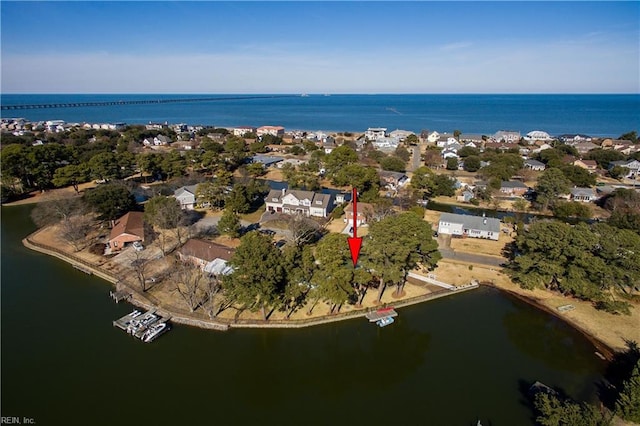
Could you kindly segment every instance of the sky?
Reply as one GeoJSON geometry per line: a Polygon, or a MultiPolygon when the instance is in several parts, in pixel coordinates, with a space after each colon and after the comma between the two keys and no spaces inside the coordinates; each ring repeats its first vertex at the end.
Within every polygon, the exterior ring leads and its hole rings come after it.
{"type": "Polygon", "coordinates": [[[16,2],[1,0],[1,93],[520,93],[640,93],[640,2],[428,2],[295,2],[16,2]]]}

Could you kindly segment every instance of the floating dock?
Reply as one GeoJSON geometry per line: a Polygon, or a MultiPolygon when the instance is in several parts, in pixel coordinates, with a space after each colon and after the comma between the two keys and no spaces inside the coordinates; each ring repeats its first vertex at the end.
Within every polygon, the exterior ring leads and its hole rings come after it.
{"type": "Polygon", "coordinates": [[[389,318],[398,316],[398,313],[392,308],[385,308],[366,314],[365,317],[371,322],[376,322],[385,318],[389,318]]]}
{"type": "Polygon", "coordinates": [[[151,326],[165,323],[168,325],[162,329],[163,331],[148,341],[151,341],[168,330],[169,329],[168,322],[171,317],[162,317],[161,315],[157,314],[155,308],[144,313],[138,310],[135,310],[117,320],[113,321],[113,325],[141,340],[145,337],[145,333],[151,326]]]}

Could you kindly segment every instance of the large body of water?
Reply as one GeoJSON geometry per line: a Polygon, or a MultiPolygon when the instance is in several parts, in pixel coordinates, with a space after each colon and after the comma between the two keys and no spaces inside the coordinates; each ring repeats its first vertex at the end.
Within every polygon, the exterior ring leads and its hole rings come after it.
{"type": "MultiPolygon", "coordinates": [[[[398,128],[417,132],[426,129],[452,133],[456,128],[464,133],[492,134],[499,130],[515,130],[525,134],[533,130],[543,130],[552,135],[567,133],[581,133],[593,136],[618,136],[629,131],[640,129],[640,94],[624,95],[335,95],[327,96],[317,95],[254,99],[230,99],[235,95],[219,95],[223,100],[183,103],[127,105],[3,111],[3,117],[21,117],[34,121],[60,119],[70,122],[124,122],[129,124],[155,122],[199,124],[226,127],[246,125],[281,125],[289,129],[344,131],[362,132],[369,127],[385,127],[391,130],[398,128]]],[[[2,94],[1,99],[2,105],[161,99],[206,98],[214,95],[35,95],[2,94]]]]}
{"type": "Polygon", "coordinates": [[[486,425],[527,425],[534,424],[522,390],[536,380],[561,388],[574,398],[592,399],[605,366],[594,354],[594,348],[582,335],[553,317],[492,289],[481,289],[399,310],[398,322],[381,330],[361,318],[302,330],[233,330],[225,333],[180,326],[151,344],[143,344],[110,325],[112,321],[132,309],[130,305],[113,303],[108,296],[111,285],[95,277],[88,276],[57,259],[25,249],[20,240],[34,229],[27,206],[2,208],[1,284],[2,416],[27,416],[42,425],[185,425],[208,424],[231,425],[356,425],[475,425],[478,418],[486,425]]]}

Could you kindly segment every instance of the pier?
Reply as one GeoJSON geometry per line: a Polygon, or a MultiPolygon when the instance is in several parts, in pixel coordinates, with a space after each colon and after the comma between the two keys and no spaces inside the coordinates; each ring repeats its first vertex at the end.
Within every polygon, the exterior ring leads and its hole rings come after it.
{"type": "Polygon", "coordinates": [[[122,106],[129,105],[160,104],[204,102],[238,100],[265,99],[299,97],[299,95],[257,95],[253,96],[216,97],[196,98],[155,99],[141,100],[100,101],[90,102],[78,102],[62,103],[40,104],[26,104],[4,105],[0,106],[0,110],[19,110],[34,109],[65,108],[88,107],[122,106]]]}
{"type": "Polygon", "coordinates": [[[123,300],[128,300],[132,298],[132,293],[122,290],[118,291],[110,291],[110,297],[117,303],[118,303],[123,300]]]}
{"type": "Polygon", "coordinates": [[[171,317],[164,317],[156,313],[156,309],[151,309],[143,314],[140,310],[136,310],[122,317],[117,320],[113,321],[113,325],[141,340],[145,340],[145,334],[152,326],[156,326],[162,324],[166,324],[162,331],[156,335],[152,336],[149,342],[154,340],[154,339],[168,330],[168,323],[171,317]]]}

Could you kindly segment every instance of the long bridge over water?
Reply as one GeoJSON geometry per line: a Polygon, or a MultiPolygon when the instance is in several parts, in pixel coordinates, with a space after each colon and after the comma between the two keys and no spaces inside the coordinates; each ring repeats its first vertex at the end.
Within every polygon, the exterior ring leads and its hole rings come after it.
{"type": "Polygon", "coordinates": [[[126,105],[147,104],[187,103],[190,102],[201,102],[220,101],[239,100],[264,99],[299,97],[299,95],[254,95],[252,96],[211,97],[201,98],[186,98],[164,99],[130,100],[108,101],[79,102],[61,103],[33,104],[0,105],[0,110],[18,110],[35,109],[58,108],[89,107],[96,107],[126,105]]]}

